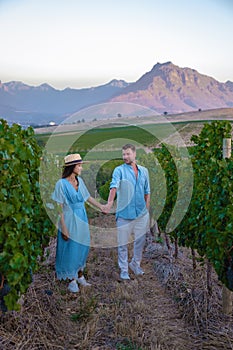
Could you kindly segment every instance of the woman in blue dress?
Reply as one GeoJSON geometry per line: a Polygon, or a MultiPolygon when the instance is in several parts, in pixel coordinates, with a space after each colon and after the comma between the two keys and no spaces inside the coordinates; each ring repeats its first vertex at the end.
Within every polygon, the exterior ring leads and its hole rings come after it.
{"type": "Polygon", "coordinates": [[[79,291],[78,283],[84,286],[90,285],[86,280],[83,274],[84,267],[85,267],[90,245],[90,234],[87,215],[85,207],[85,203],[86,201],[102,210],[103,206],[92,197],[90,195],[81,177],[82,165],[83,161],[79,154],[70,154],[64,158],[65,163],[61,179],[57,181],[54,191],[51,198],[62,206],[62,211],[60,217],[58,228],[56,255],[56,261],[55,265],[57,278],[60,280],[69,280],[68,290],[75,293],[79,291]]]}

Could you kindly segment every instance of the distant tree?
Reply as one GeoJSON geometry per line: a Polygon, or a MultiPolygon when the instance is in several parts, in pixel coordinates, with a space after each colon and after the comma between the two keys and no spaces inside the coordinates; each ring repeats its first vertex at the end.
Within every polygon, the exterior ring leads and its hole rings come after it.
{"type": "Polygon", "coordinates": [[[199,108],[198,111],[201,112],[202,110],[203,109],[199,108]]]}
{"type": "Polygon", "coordinates": [[[166,111],[162,114],[167,115],[169,113],[166,111]]]}
{"type": "Polygon", "coordinates": [[[118,112],[117,117],[121,118],[119,117],[121,117],[123,116],[119,113],[118,112]]]}

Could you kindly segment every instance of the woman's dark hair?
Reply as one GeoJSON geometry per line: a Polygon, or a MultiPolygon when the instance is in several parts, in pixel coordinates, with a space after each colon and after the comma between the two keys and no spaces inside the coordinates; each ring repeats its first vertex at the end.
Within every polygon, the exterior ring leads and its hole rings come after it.
{"type": "Polygon", "coordinates": [[[73,173],[74,167],[75,169],[76,164],[72,164],[74,165],[66,166],[63,168],[62,177],[63,178],[65,178],[69,176],[73,173]]]}
{"type": "MultiPolygon", "coordinates": [[[[73,171],[74,167],[75,169],[76,164],[72,164],[74,165],[66,166],[63,168],[62,178],[65,178],[71,175],[73,171]]],[[[79,181],[77,176],[75,176],[75,177],[77,181],[77,186],[79,186],[79,181]]]]}

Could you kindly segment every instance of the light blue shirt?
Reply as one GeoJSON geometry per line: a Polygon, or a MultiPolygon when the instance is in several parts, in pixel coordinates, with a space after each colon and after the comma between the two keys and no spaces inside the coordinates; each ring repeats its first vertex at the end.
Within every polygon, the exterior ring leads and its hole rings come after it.
{"type": "Polygon", "coordinates": [[[124,219],[132,219],[132,220],[145,214],[149,211],[146,209],[145,195],[150,193],[150,189],[149,178],[148,170],[143,166],[137,165],[138,169],[138,174],[137,179],[131,165],[123,164],[114,169],[110,185],[110,189],[115,187],[117,190],[117,205],[116,218],[120,217],[124,219]]]}

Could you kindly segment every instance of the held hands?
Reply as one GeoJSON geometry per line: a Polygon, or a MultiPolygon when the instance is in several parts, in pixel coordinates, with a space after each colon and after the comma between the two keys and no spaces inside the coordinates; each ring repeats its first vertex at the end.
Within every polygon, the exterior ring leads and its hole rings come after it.
{"type": "Polygon", "coordinates": [[[90,196],[88,199],[88,202],[92,205],[93,205],[99,209],[100,209],[102,213],[107,214],[109,213],[112,206],[112,203],[110,202],[109,201],[106,205],[102,204],[94,199],[94,198],[90,196]]]}
{"type": "Polygon", "coordinates": [[[113,200],[108,200],[108,203],[105,205],[102,204],[97,201],[92,197],[90,196],[87,201],[92,205],[93,205],[98,208],[103,212],[101,213],[107,214],[109,213],[113,204],[113,200]]]}
{"type": "Polygon", "coordinates": [[[101,211],[105,214],[109,214],[111,209],[112,205],[111,203],[107,203],[106,205],[102,205],[101,207],[101,211]]]}

